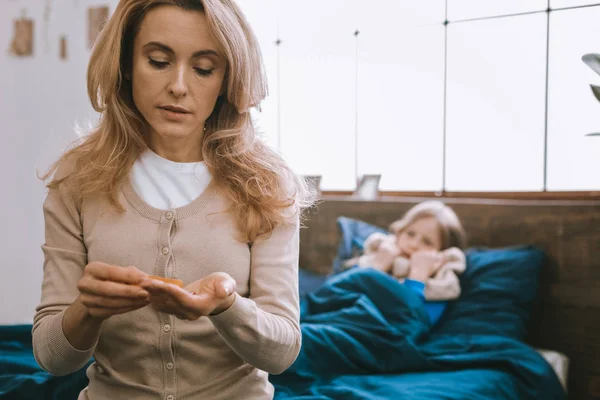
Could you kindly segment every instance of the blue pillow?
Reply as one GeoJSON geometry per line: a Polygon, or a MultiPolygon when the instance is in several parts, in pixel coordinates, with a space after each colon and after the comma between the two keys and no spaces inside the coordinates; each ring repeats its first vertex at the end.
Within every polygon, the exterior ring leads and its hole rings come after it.
{"type": "Polygon", "coordinates": [[[460,277],[462,293],[458,300],[450,304],[437,327],[437,333],[446,334],[497,334],[523,340],[526,333],[526,327],[537,291],[539,274],[543,265],[545,256],[542,251],[532,246],[520,246],[508,248],[496,249],[475,248],[467,252],[467,267],[465,273],[460,277]]]}
{"type": "Polygon", "coordinates": [[[337,255],[334,261],[332,274],[336,274],[340,272],[344,269],[343,264],[348,259],[362,254],[364,242],[371,234],[376,232],[385,233],[389,233],[387,230],[363,221],[341,216],[337,218],[337,222],[341,237],[337,252],[337,255]]]}
{"type": "Polygon", "coordinates": [[[308,293],[314,292],[323,285],[328,276],[320,274],[310,271],[303,269],[301,266],[299,269],[299,295],[300,299],[304,299],[308,293]]]}

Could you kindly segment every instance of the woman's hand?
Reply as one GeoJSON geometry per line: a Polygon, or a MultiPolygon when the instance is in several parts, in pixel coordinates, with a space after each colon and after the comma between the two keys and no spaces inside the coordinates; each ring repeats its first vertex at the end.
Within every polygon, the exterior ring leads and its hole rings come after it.
{"type": "Polygon", "coordinates": [[[444,263],[445,259],[441,253],[433,251],[421,251],[415,253],[411,256],[410,265],[409,279],[425,282],[429,277],[433,276],[444,263]]]}
{"type": "Polygon", "coordinates": [[[229,308],[234,303],[236,283],[232,277],[225,273],[220,272],[209,275],[182,288],[172,284],[146,278],[140,285],[150,293],[150,302],[157,311],[168,313],[184,320],[196,320],[200,317],[219,314],[229,308]]]}
{"type": "Polygon", "coordinates": [[[79,296],[77,300],[84,308],[87,315],[93,319],[102,321],[112,316],[136,310],[149,304],[149,293],[138,286],[148,275],[132,266],[126,268],[93,261],[85,267],[84,274],[78,283],[79,296]]]}

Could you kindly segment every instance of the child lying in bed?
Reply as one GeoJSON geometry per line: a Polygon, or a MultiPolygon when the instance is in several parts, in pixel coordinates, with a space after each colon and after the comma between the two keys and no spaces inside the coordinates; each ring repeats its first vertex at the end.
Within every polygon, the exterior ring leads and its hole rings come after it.
{"type": "Polygon", "coordinates": [[[464,248],[465,236],[463,228],[457,216],[451,208],[438,201],[426,201],[415,206],[406,213],[403,218],[391,224],[390,228],[391,234],[374,233],[365,240],[364,254],[356,259],[349,260],[345,265],[350,266],[370,267],[392,275],[417,292],[422,299],[433,325],[440,318],[449,300],[457,299],[460,294],[460,285],[457,275],[465,270],[465,256],[461,249],[464,248]]]}

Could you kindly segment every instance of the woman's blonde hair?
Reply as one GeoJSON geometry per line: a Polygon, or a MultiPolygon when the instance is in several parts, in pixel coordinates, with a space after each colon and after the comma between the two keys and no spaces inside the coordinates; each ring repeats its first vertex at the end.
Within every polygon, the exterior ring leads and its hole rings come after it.
{"type": "Polygon", "coordinates": [[[394,234],[398,235],[408,227],[421,218],[432,217],[436,219],[439,224],[442,243],[441,251],[454,246],[463,250],[466,245],[466,236],[461,223],[455,212],[449,207],[442,202],[433,200],[422,202],[411,208],[400,220],[396,221],[390,225],[389,230],[394,234]]]}
{"type": "Polygon", "coordinates": [[[313,203],[314,195],[308,188],[305,181],[293,173],[279,155],[257,138],[249,111],[253,107],[258,107],[267,94],[267,85],[258,42],[238,6],[231,0],[121,0],[94,45],[88,68],[87,80],[88,94],[94,109],[101,114],[99,125],[79,144],[65,153],[42,178],[54,177],[47,187],[54,188],[64,182],[73,190],[79,201],[88,195],[107,194],[112,205],[121,210],[125,210],[118,200],[118,191],[138,156],[147,149],[146,122],[133,103],[131,82],[126,78],[131,72],[133,43],[143,18],[150,9],[159,5],[171,5],[204,13],[210,30],[216,39],[228,65],[223,85],[226,92],[218,98],[213,112],[206,122],[206,130],[202,143],[202,156],[220,190],[232,201],[232,211],[244,240],[253,241],[260,235],[270,232],[290,217],[289,209],[299,212],[313,203]],[[70,167],[67,176],[54,176],[57,168],[68,160],[70,167]]]}

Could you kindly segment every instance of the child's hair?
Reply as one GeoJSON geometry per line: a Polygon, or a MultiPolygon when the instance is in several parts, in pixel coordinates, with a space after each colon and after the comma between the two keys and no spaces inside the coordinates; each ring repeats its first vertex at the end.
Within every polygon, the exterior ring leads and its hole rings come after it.
{"type": "Polygon", "coordinates": [[[396,221],[390,225],[390,231],[397,235],[409,226],[419,219],[427,217],[433,217],[438,221],[441,235],[441,251],[451,247],[456,247],[460,249],[464,249],[466,245],[466,235],[459,219],[453,210],[442,202],[433,200],[422,202],[411,208],[400,220],[396,221]]]}

